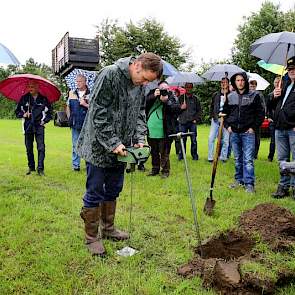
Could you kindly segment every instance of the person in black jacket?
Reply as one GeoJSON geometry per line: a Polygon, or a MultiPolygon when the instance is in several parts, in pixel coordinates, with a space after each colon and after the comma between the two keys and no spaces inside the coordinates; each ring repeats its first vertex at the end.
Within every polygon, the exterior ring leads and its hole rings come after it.
{"type": "MultiPolygon", "coordinates": [[[[202,112],[200,103],[197,97],[192,94],[193,84],[191,83],[186,83],[185,86],[186,93],[180,96],[179,100],[181,112],[178,118],[180,131],[185,133],[188,132],[192,132],[191,139],[191,155],[193,160],[198,160],[199,158],[197,147],[197,125],[201,120],[201,116],[202,112]]],[[[183,155],[181,149],[178,157],[179,161],[183,159],[183,155]]],[[[185,148],[186,150],[186,137],[183,138],[185,148]]]]}
{"type": "Polygon", "coordinates": [[[241,73],[237,73],[231,77],[230,81],[235,90],[229,94],[228,99],[225,103],[224,108],[224,113],[226,114],[225,121],[225,126],[231,134],[231,141],[235,159],[235,181],[229,188],[237,188],[238,186],[245,185],[246,192],[250,193],[254,193],[255,176],[254,171],[255,134],[254,132],[259,128],[264,118],[264,109],[259,95],[257,92],[249,91],[249,84],[247,76],[245,72],[241,73]]]}
{"type": "MultiPolygon", "coordinates": [[[[256,90],[257,88],[257,81],[253,79],[252,78],[249,82],[249,89],[252,91],[256,91],[260,96],[262,104],[266,113],[266,107],[265,100],[263,95],[260,91],[256,90]]],[[[258,154],[260,146],[261,134],[261,129],[260,127],[256,130],[255,131],[255,148],[254,159],[256,159],[258,158],[258,154]]]]}
{"type": "Polygon", "coordinates": [[[76,151],[76,144],[82,128],[88,109],[89,105],[88,103],[90,91],[89,90],[86,83],[86,77],[81,74],[76,76],[77,89],[74,91],[70,91],[66,109],[67,115],[69,119],[69,123],[72,133],[72,167],[74,171],[80,171],[80,158],[76,151]]]}
{"type": "Polygon", "coordinates": [[[32,81],[28,83],[28,93],[22,96],[16,108],[15,113],[18,118],[24,118],[24,129],[25,143],[27,155],[29,171],[26,174],[28,175],[36,169],[35,164],[33,148],[34,137],[37,143],[38,157],[38,163],[37,170],[39,175],[44,177],[45,142],[44,144],[44,132],[45,124],[49,122],[52,118],[52,108],[46,97],[42,95],[38,92],[38,86],[37,82],[32,81]]]}
{"type": "MultiPolygon", "coordinates": [[[[274,157],[275,151],[275,131],[274,114],[277,102],[277,101],[274,97],[274,93],[272,90],[272,92],[268,94],[266,104],[266,116],[269,122],[269,126],[270,140],[269,148],[268,161],[272,162],[274,157]]],[[[278,87],[279,85],[280,77],[276,77],[274,80],[273,85],[274,85],[274,89],[278,87]]]]}
{"type": "Polygon", "coordinates": [[[148,176],[154,176],[160,174],[160,168],[162,168],[161,173],[161,178],[167,178],[170,173],[170,161],[169,156],[173,140],[167,136],[176,133],[177,116],[180,110],[180,106],[174,93],[168,90],[169,86],[166,81],[161,81],[156,89],[150,91],[146,99],[146,110],[148,131],[148,135],[147,139],[149,144],[151,147],[152,169],[148,176]]]}
{"type": "MultiPolygon", "coordinates": [[[[288,79],[283,88],[278,87],[273,91],[274,100],[277,104],[275,110],[274,116],[275,128],[275,139],[277,150],[278,162],[285,161],[289,162],[292,154],[292,159],[295,160],[295,56],[288,59],[287,63],[288,79]]],[[[275,198],[282,198],[289,195],[289,189],[291,186],[291,197],[295,200],[295,180],[294,176],[281,175],[277,190],[277,191],[271,195],[275,198]]]]}

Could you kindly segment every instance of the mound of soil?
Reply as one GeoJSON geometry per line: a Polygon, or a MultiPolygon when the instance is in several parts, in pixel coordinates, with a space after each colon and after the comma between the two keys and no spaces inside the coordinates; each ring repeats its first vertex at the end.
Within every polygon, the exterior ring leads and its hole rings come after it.
{"type": "Polygon", "coordinates": [[[267,294],[273,294],[277,288],[285,285],[295,279],[295,274],[288,270],[283,269],[278,273],[276,278],[268,278],[260,279],[255,273],[247,272],[242,275],[240,270],[244,263],[253,262],[262,263],[258,253],[250,253],[256,243],[253,236],[258,234],[264,242],[268,244],[272,250],[279,251],[285,251],[295,244],[295,217],[291,212],[286,209],[270,203],[257,205],[254,209],[246,211],[240,216],[239,227],[235,230],[228,231],[203,242],[201,246],[196,248],[196,257],[186,265],[181,266],[178,270],[179,274],[186,277],[191,277],[197,275],[203,278],[203,285],[207,288],[212,287],[218,290],[220,294],[234,295],[267,294]]]}
{"type": "Polygon", "coordinates": [[[259,233],[263,241],[270,245],[273,250],[283,250],[295,241],[295,216],[288,210],[282,207],[280,207],[274,204],[267,203],[265,204],[261,204],[257,206],[253,209],[245,212],[241,215],[239,224],[241,229],[245,232],[249,234],[259,233]]]}

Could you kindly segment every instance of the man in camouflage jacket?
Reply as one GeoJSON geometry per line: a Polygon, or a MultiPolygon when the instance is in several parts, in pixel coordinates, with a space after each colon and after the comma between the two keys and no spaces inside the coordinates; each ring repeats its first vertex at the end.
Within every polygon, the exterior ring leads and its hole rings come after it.
{"type": "Polygon", "coordinates": [[[133,145],[139,147],[144,145],[146,132],[144,92],[141,86],[160,77],[162,73],[162,66],[161,59],[153,53],[143,53],[137,58],[130,57],[120,59],[112,65],[106,67],[100,71],[97,77],[93,91],[90,97],[89,108],[77,145],[77,153],[86,160],[87,177],[86,190],[83,200],[84,205],[81,212],[81,216],[85,223],[86,243],[92,255],[98,255],[102,256],[106,253],[102,243],[102,237],[120,240],[129,238],[128,233],[119,230],[114,227],[114,221],[116,209],[116,199],[123,188],[124,174],[124,165],[117,161],[117,155],[125,155],[124,147],[133,145]]]}

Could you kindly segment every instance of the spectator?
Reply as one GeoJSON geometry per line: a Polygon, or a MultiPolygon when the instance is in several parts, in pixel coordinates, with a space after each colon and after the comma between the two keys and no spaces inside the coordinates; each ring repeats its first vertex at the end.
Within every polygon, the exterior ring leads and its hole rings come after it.
{"type": "Polygon", "coordinates": [[[176,119],[180,109],[176,96],[172,92],[168,90],[169,86],[166,81],[161,81],[156,89],[152,90],[147,97],[146,104],[146,108],[148,131],[148,142],[151,147],[152,169],[148,176],[154,176],[159,174],[161,167],[161,178],[167,178],[170,173],[170,161],[169,156],[173,140],[167,136],[176,132],[176,126],[177,122],[176,119]]]}
{"type": "MultiPolygon", "coordinates": [[[[291,157],[295,161],[295,56],[288,59],[287,62],[288,79],[283,88],[281,88],[279,83],[278,87],[273,90],[273,103],[276,104],[274,116],[275,128],[275,141],[277,149],[278,162],[285,161],[289,162],[291,157]]],[[[289,195],[289,189],[291,186],[291,197],[295,200],[295,180],[294,176],[281,175],[279,183],[276,192],[271,195],[275,198],[283,198],[289,195]]]]}
{"type": "Polygon", "coordinates": [[[247,193],[254,193],[255,178],[254,169],[255,134],[255,130],[260,126],[264,118],[264,109],[259,94],[256,92],[249,91],[249,83],[246,73],[237,73],[231,77],[231,83],[236,91],[230,93],[224,107],[224,113],[226,114],[225,121],[225,126],[231,134],[232,147],[235,159],[235,182],[229,188],[236,188],[244,185],[247,193]]]}
{"type": "Polygon", "coordinates": [[[80,171],[80,158],[76,152],[76,146],[78,138],[84,122],[85,118],[89,105],[88,106],[89,99],[88,97],[90,92],[86,84],[86,77],[81,74],[76,76],[77,89],[74,91],[70,91],[66,110],[69,120],[69,124],[71,128],[72,138],[72,167],[74,171],[80,171]]]}
{"type": "Polygon", "coordinates": [[[47,98],[39,93],[39,88],[37,82],[32,81],[28,83],[28,93],[22,96],[17,106],[15,113],[18,118],[24,118],[24,129],[25,143],[27,155],[29,171],[25,175],[30,175],[32,171],[36,171],[33,146],[34,138],[35,138],[37,145],[38,156],[38,160],[37,171],[39,176],[44,176],[45,143],[44,140],[45,128],[45,124],[49,122],[52,118],[52,108],[47,98]]]}
{"type": "MultiPolygon", "coordinates": [[[[269,148],[268,161],[272,162],[274,157],[275,151],[275,131],[274,114],[277,102],[277,99],[274,98],[274,89],[272,92],[268,94],[266,105],[266,116],[269,122],[270,142],[269,148]]],[[[275,89],[279,87],[280,77],[276,77],[273,82],[274,88],[275,89]]]]}
{"type": "MultiPolygon", "coordinates": [[[[219,113],[222,112],[226,97],[225,94],[228,95],[229,93],[229,78],[222,78],[220,85],[221,87],[220,91],[213,94],[210,110],[211,124],[208,145],[208,161],[213,163],[214,153],[214,142],[217,137],[220,124],[219,119],[219,113]]],[[[226,163],[228,153],[229,139],[229,134],[226,128],[223,128],[222,141],[222,147],[220,156],[220,160],[226,163]]]]}
{"type": "MultiPolygon", "coordinates": [[[[199,101],[197,97],[192,93],[193,85],[192,83],[185,83],[186,94],[181,95],[179,98],[181,112],[178,118],[179,124],[180,132],[192,132],[191,139],[191,155],[193,160],[198,160],[199,158],[197,147],[197,125],[201,120],[201,106],[199,101]]],[[[183,155],[181,149],[178,157],[179,161],[183,159],[183,155]]],[[[186,150],[186,137],[183,138],[185,148],[186,150]]]]}
{"type": "MultiPolygon", "coordinates": [[[[254,159],[256,159],[258,158],[258,154],[260,146],[261,130],[260,125],[259,127],[256,131],[255,129],[255,146],[254,159]]],[[[259,95],[261,99],[261,102],[264,108],[265,113],[266,111],[265,101],[263,96],[261,92],[256,90],[257,88],[257,81],[255,80],[250,80],[249,83],[249,90],[252,91],[256,91],[259,95]]]]}

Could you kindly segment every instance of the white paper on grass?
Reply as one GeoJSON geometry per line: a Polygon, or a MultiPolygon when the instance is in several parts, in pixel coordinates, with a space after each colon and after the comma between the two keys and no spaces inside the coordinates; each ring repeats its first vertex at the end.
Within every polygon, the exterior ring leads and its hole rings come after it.
{"type": "Polygon", "coordinates": [[[117,250],[116,253],[121,256],[126,257],[132,256],[137,253],[140,252],[128,246],[125,247],[120,250],[117,250]]]}

